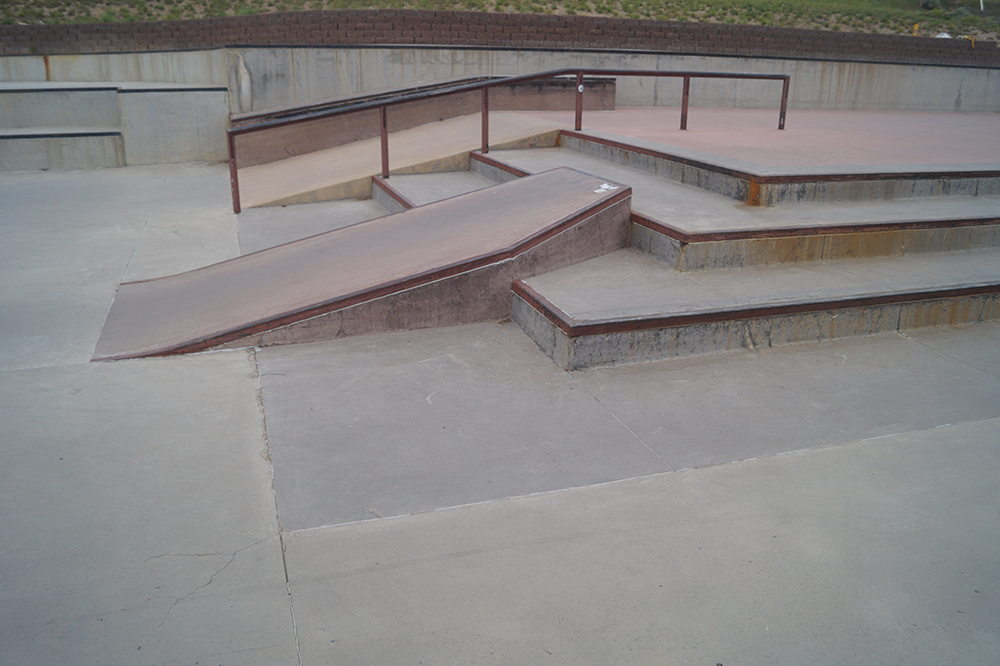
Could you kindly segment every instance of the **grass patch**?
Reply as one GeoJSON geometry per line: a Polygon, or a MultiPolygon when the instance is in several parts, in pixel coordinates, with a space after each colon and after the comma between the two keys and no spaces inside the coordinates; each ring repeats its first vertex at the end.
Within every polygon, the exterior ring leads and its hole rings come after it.
{"type": "Polygon", "coordinates": [[[619,17],[652,20],[693,21],[748,25],[762,25],[883,34],[913,34],[915,25],[918,35],[933,37],[944,31],[955,37],[966,35],[996,42],[1000,36],[1000,0],[984,0],[985,11],[980,11],[979,0],[715,0],[563,0],[555,3],[544,0],[100,0],[0,0],[0,24],[68,23],[171,20],[254,14],[306,9],[378,9],[401,8],[619,17]]]}

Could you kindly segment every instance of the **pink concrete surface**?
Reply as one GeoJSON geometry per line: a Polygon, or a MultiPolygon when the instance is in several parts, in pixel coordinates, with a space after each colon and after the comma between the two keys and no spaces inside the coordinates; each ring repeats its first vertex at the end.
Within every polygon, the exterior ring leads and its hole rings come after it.
{"type": "MultiPolygon", "coordinates": [[[[582,130],[597,130],[694,150],[768,166],[799,166],[1000,163],[1000,114],[971,113],[788,110],[785,131],[777,131],[778,110],[690,108],[687,131],[679,130],[680,109],[643,107],[584,112],[582,130]]],[[[573,127],[573,112],[530,112],[530,114],[573,127]]]]}

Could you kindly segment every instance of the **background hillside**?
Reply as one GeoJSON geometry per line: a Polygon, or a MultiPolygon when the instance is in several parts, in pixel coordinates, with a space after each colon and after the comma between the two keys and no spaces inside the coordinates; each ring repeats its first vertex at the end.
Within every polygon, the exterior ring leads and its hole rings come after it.
{"type": "Polygon", "coordinates": [[[644,19],[791,27],[865,33],[937,35],[945,31],[955,38],[966,36],[981,40],[997,41],[1000,34],[1000,0],[983,0],[981,11],[980,0],[761,0],[566,0],[555,2],[540,0],[199,0],[116,0],[97,2],[90,0],[0,0],[0,24],[20,24],[155,21],[255,14],[295,10],[350,9],[422,9],[597,16],[644,19]]]}

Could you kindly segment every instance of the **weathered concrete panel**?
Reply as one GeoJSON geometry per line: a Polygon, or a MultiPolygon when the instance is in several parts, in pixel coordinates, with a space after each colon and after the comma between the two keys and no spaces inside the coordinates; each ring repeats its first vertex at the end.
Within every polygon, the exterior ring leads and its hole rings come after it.
{"type": "Polygon", "coordinates": [[[0,91],[0,127],[10,128],[23,127],[117,127],[120,123],[117,90],[54,90],[42,92],[28,92],[0,91]]]}
{"type": "Polygon", "coordinates": [[[0,82],[19,82],[46,81],[45,63],[43,56],[6,56],[0,58],[0,82]]]}
{"type": "MultiPolygon", "coordinates": [[[[516,75],[569,67],[596,68],[774,73],[791,75],[790,108],[853,110],[1000,111],[1000,70],[902,65],[636,53],[565,52],[387,48],[357,49],[272,49],[243,50],[253,87],[255,109],[474,75],[516,75]]],[[[781,82],[693,80],[690,104],[694,107],[777,107],[780,99],[781,82]]],[[[624,78],[618,81],[617,106],[680,106],[682,85],[678,79],[624,78]]]]}
{"type": "Polygon", "coordinates": [[[49,56],[49,80],[72,82],[130,82],[137,81],[226,86],[228,81],[226,52],[222,49],[207,51],[182,51],[115,54],[63,55],[49,56]]]}
{"type": "Polygon", "coordinates": [[[121,111],[126,163],[132,165],[202,161],[207,162],[221,161],[227,158],[226,136],[225,131],[228,126],[229,101],[227,92],[221,91],[179,92],[124,92],[119,95],[121,111]]]}
{"type": "Polygon", "coordinates": [[[39,138],[0,138],[0,171],[78,169],[121,166],[125,164],[122,137],[118,135],[106,136],[58,136],[39,138]]]}

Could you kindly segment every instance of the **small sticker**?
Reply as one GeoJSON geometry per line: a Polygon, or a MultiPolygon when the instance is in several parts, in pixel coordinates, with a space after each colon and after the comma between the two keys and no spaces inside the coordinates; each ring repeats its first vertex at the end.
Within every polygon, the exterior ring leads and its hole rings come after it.
{"type": "Polygon", "coordinates": [[[584,88],[583,84],[580,84],[578,87],[578,92],[582,94],[584,92],[584,88]]]}
{"type": "Polygon", "coordinates": [[[613,191],[620,187],[616,185],[612,185],[608,183],[603,183],[599,188],[594,190],[595,193],[602,193],[606,192],[613,191]]]}

